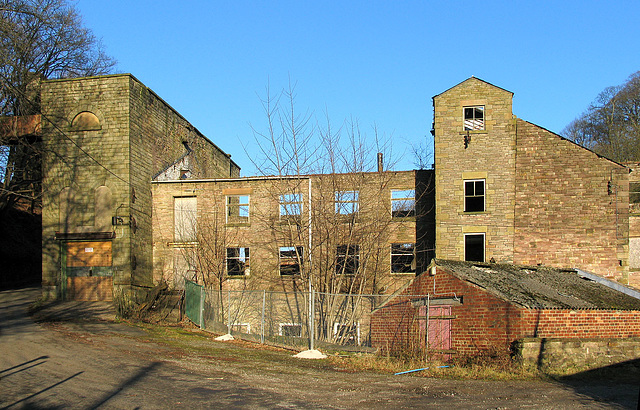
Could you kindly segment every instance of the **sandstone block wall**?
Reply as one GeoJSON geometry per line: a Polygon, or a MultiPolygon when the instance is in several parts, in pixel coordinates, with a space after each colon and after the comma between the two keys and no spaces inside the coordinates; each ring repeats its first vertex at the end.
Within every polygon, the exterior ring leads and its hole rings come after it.
{"type": "Polygon", "coordinates": [[[307,260],[311,242],[311,256],[317,290],[328,292],[342,292],[346,289],[326,287],[330,276],[335,275],[334,264],[337,244],[360,244],[360,257],[367,279],[356,284],[364,286],[364,293],[375,293],[391,291],[414,275],[390,275],[390,243],[416,243],[416,218],[391,219],[391,189],[413,189],[416,185],[416,173],[412,171],[399,172],[305,176],[299,178],[247,178],[211,181],[159,182],[153,184],[154,228],[154,281],[165,280],[174,285],[178,283],[175,278],[185,254],[202,252],[201,261],[209,263],[208,268],[201,264],[193,270],[199,272],[198,281],[211,286],[219,286],[221,278],[225,287],[274,290],[304,290],[308,288],[307,275],[292,277],[281,276],[279,272],[279,246],[302,246],[307,260]],[[174,239],[174,205],[175,197],[197,197],[197,214],[198,243],[176,243],[174,239]],[[225,271],[225,247],[250,247],[250,274],[244,277],[229,277],[225,271]],[[226,195],[250,195],[250,215],[248,223],[228,223],[225,216],[226,195]],[[360,210],[354,221],[335,213],[335,190],[358,190],[360,210]],[[279,214],[279,198],[282,193],[298,192],[302,194],[302,214],[299,222],[282,219],[279,214]]]}
{"type": "Polygon", "coordinates": [[[512,117],[512,93],[475,78],[471,78],[434,98],[435,163],[436,183],[436,256],[445,259],[464,260],[464,233],[485,233],[485,260],[493,258],[500,262],[513,262],[513,255],[515,172],[515,129],[512,117]],[[464,212],[464,180],[484,179],[486,191],[485,198],[485,212],[464,212]],[[464,129],[463,108],[472,106],[484,106],[486,129],[468,132],[470,140],[466,148],[464,140],[468,133],[464,129]]]}
{"type": "Polygon", "coordinates": [[[544,129],[522,120],[517,120],[517,164],[514,253],[516,263],[534,265],[539,263],[550,266],[565,267],[576,267],[627,283],[628,272],[629,196],[628,169],[579,146],[544,129]]]}
{"type": "Polygon", "coordinates": [[[190,174],[194,177],[226,177],[239,175],[239,168],[227,155],[203,136],[177,112],[150,90],[129,74],[48,81],[42,84],[43,133],[46,149],[44,160],[43,239],[43,287],[50,296],[61,297],[66,292],[60,256],[64,249],[64,242],[54,239],[56,232],[84,234],[109,230],[115,233],[113,241],[113,295],[118,303],[128,304],[144,293],[144,289],[152,285],[152,229],[151,179],[157,174],[190,151],[195,159],[190,174]],[[87,126],[71,124],[78,113],[88,113],[95,120],[87,126]],[[122,217],[122,224],[110,226],[110,216],[122,217]],[[96,202],[98,195],[106,201],[96,202]]]}
{"type": "MultiPolygon", "coordinates": [[[[110,191],[112,204],[127,204],[129,200],[128,177],[130,172],[128,130],[129,124],[129,106],[127,102],[129,83],[127,76],[108,76],[82,79],[46,81],[42,87],[43,138],[46,149],[43,160],[43,291],[54,297],[63,297],[65,281],[62,277],[60,254],[64,251],[64,243],[54,239],[56,232],[86,233],[98,230],[95,224],[95,190],[103,185],[110,191]],[[76,130],[70,126],[77,113],[89,111],[99,119],[100,128],[91,130],[76,130]]],[[[116,229],[116,237],[113,241],[113,280],[116,284],[127,280],[129,269],[128,251],[130,244],[127,227],[121,226],[116,229]]]]}

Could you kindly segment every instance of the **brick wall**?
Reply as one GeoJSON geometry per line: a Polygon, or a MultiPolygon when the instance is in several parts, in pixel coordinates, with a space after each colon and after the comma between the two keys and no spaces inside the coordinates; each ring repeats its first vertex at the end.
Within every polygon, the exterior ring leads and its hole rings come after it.
{"type": "Polygon", "coordinates": [[[526,309],[497,298],[482,288],[457,278],[443,269],[438,268],[435,277],[425,273],[417,277],[410,286],[403,290],[402,294],[373,313],[372,320],[372,346],[384,350],[397,351],[421,345],[415,338],[424,336],[418,331],[418,309],[412,306],[407,295],[423,295],[430,294],[432,298],[455,295],[462,299],[462,305],[452,305],[452,315],[456,318],[451,321],[451,346],[457,356],[472,355],[484,352],[510,355],[512,343],[518,339],[530,337],[543,338],[617,338],[640,337],[640,311],[540,309],[526,309]]]}
{"type": "Polygon", "coordinates": [[[540,263],[550,266],[565,267],[575,267],[626,282],[628,271],[628,173],[628,169],[579,146],[544,129],[522,120],[517,120],[517,187],[515,213],[515,235],[514,250],[516,263],[534,265],[540,263]]]}

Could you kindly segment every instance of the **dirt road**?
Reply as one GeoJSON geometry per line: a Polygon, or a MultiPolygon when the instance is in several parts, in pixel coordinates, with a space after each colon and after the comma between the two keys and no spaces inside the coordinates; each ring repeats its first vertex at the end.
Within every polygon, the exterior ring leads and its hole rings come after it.
{"type": "Polygon", "coordinates": [[[18,409],[93,408],[143,409],[156,408],[313,408],[345,409],[350,408],[463,408],[476,409],[547,408],[551,409],[600,408],[635,408],[638,395],[637,385],[575,384],[524,382],[458,381],[369,373],[349,373],[320,361],[294,359],[289,353],[256,349],[214,341],[206,334],[187,335],[178,343],[168,337],[164,341],[148,330],[122,323],[88,320],[34,323],[27,314],[27,309],[38,293],[38,289],[0,292],[0,408],[18,409]],[[185,348],[184,339],[188,340],[189,347],[185,348]]]}

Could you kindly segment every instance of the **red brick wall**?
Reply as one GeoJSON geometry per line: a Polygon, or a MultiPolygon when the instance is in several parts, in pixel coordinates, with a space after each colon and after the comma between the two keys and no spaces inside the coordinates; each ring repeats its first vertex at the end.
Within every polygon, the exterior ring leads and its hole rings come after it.
{"type": "Polygon", "coordinates": [[[617,338],[640,337],[640,311],[584,310],[570,310],[554,309],[536,310],[522,308],[502,300],[483,289],[468,282],[459,279],[438,267],[436,276],[431,276],[426,272],[418,277],[401,295],[373,313],[372,320],[372,346],[385,351],[397,352],[420,345],[417,321],[418,308],[413,308],[406,295],[424,295],[429,294],[433,297],[451,297],[454,293],[463,300],[463,304],[452,306],[451,340],[451,347],[459,356],[470,355],[486,352],[509,355],[511,343],[518,339],[527,337],[562,338],[617,338]]]}
{"type": "Polygon", "coordinates": [[[640,337],[640,311],[593,310],[562,310],[558,309],[536,310],[523,310],[521,312],[523,323],[524,337],[561,338],[619,338],[640,337]]]}

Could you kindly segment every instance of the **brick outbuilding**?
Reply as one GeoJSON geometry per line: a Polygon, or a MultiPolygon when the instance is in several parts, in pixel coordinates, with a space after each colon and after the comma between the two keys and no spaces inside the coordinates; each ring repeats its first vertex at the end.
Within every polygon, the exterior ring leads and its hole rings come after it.
{"type": "Polygon", "coordinates": [[[494,264],[439,260],[433,260],[429,270],[418,276],[400,293],[374,312],[372,318],[372,346],[391,352],[422,351],[428,346],[427,351],[455,356],[466,356],[482,354],[509,355],[515,341],[527,338],[552,339],[623,339],[640,337],[640,293],[612,282],[607,283],[615,289],[590,279],[578,271],[555,269],[539,266],[531,267],[508,264],[494,264]],[[410,295],[430,295],[418,298],[410,295]]]}

